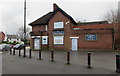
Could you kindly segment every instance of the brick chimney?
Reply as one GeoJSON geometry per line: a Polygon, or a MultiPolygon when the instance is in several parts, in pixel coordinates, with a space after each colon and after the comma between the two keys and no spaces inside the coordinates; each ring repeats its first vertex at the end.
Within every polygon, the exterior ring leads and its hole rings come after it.
{"type": "Polygon", "coordinates": [[[57,9],[58,8],[57,4],[54,3],[53,6],[53,11],[57,9]]]}

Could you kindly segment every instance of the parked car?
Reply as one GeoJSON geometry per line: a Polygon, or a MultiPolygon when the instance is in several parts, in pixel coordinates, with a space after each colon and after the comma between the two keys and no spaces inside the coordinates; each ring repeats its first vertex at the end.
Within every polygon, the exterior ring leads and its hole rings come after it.
{"type": "Polygon", "coordinates": [[[16,45],[12,45],[11,43],[10,47],[12,48],[16,45]]]}
{"type": "Polygon", "coordinates": [[[24,44],[17,44],[12,48],[15,49],[23,49],[24,48],[24,44]]]}
{"type": "Polygon", "coordinates": [[[0,51],[9,51],[11,48],[12,47],[8,44],[1,44],[0,47],[0,51]]]}

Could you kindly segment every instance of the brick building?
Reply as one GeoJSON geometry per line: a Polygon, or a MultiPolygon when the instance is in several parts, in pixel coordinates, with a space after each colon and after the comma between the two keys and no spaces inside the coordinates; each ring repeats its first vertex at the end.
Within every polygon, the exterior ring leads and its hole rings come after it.
{"type": "Polygon", "coordinates": [[[76,51],[80,49],[112,49],[114,44],[113,43],[113,37],[114,37],[112,24],[109,24],[109,23],[105,21],[91,22],[87,23],[83,23],[77,24],[71,16],[69,15],[59,7],[55,4],[53,4],[53,11],[48,13],[40,18],[29,24],[31,26],[32,26],[31,38],[30,43],[31,48],[36,50],[43,49],[56,49],[61,50],[63,49],[76,51]]]}
{"type": "Polygon", "coordinates": [[[4,41],[5,37],[5,36],[4,32],[0,32],[0,42],[4,41]]]}

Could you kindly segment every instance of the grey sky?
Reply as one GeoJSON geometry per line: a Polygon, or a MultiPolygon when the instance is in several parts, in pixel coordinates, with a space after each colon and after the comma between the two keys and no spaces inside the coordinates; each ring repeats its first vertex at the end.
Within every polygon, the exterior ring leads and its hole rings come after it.
{"type": "MultiPolygon", "coordinates": [[[[28,24],[33,21],[39,18],[49,12],[53,10],[53,3],[55,3],[60,7],[66,12],[73,17],[76,21],[79,20],[81,21],[85,19],[85,20],[90,21],[95,21],[100,20],[102,19],[104,14],[111,9],[113,9],[117,8],[118,4],[118,0],[100,0],[102,1],[96,0],[90,0],[92,1],[86,0],[27,0],[27,24],[28,24]]],[[[5,33],[7,32],[9,34],[16,34],[18,30],[22,25],[23,27],[23,16],[24,0],[0,0],[0,31],[4,31],[5,33]]]]}

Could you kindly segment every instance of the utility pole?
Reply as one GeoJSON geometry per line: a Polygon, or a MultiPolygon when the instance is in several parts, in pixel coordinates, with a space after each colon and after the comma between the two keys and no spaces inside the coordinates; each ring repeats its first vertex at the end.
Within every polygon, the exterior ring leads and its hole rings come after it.
{"type": "Polygon", "coordinates": [[[24,53],[23,57],[26,57],[26,0],[24,0],[24,46],[25,44],[24,49],[24,53]]]}

